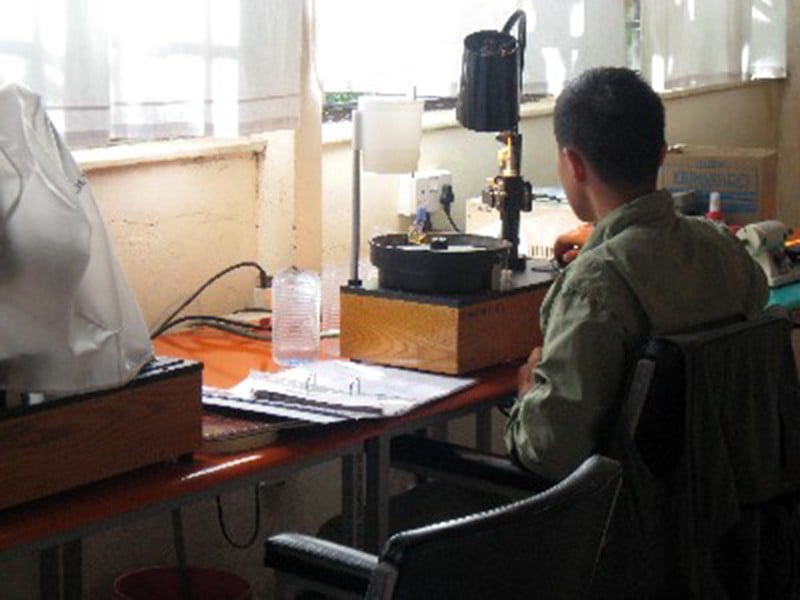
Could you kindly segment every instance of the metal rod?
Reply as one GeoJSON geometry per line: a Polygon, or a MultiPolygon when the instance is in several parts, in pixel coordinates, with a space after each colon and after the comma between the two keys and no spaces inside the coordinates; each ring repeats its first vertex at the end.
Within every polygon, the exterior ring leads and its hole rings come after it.
{"type": "Polygon", "coordinates": [[[353,110],[352,114],[353,130],[352,196],[352,214],[351,269],[349,285],[360,286],[359,271],[360,233],[360,223],[361,183],[360,179],[361,171],[361,119],[359,110],[353,110]]]}
{"type": "Polygon", "coordinates": [[[187,562],[185,542],[180,507],[171,510],[171,516],[173,535],[173,539],[180,586],[180,600],[190,600],[191,588],[189,574],[187,567],[187,562]]]}

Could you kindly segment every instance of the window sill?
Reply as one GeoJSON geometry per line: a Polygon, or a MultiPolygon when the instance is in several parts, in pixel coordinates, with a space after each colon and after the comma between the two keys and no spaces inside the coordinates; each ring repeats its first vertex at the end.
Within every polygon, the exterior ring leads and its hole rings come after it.
{"type": "Polygon", "coordinates": [[[263,152],[267,143],[265,135],[230,139],[203,138],[124,144],[99,148],[77,150],[72,153],[81,169],[85,172],[98,171],[122,167],[139,166],[148,164],[207,159],[263,152]]]}
{"type": "MultiPolygon", "coordinates": [[[[760,79],[756,80],[727,82],[690,88],[669,90],[660,94],[664,101],[763,85],[784,80],[778,79],[760,79]]],[[[350,121],[339,121],[341,122],[325,123],[322,127],[322,145],[332,145],[350,143],[352,136],[352,126],[350,121]]],[[[427,111],[423,115],[423,131],[462,127],[457,121],[455,115],[455,109],[427,111]]],[[[521,119],[537,118],[551,116],[555,105],[555,98],[549,97],[542,100],[522,104],[520,108],[521,119]]]]}
{"type": "MultiPolygon", "coordinates": [[[[444,110],[431,110],[423,113],[423,132],[452,128],[462,127],[457,121],[454,108],[444,110]]],[[[352,139],[352,123],[348,120],[336,122],[324,123],[322,127],[322,145],[334,145],[346,143],[350,143],[352,139]]],[[[533,118],[552,114],[554,103],[554,98],[547,98],[539,101],[522,104],[520,110],[521,118],[533,118]]]]}
{"type": "Polygon", "coordinates": [[[756,87],[785,81],[785,78],[765,78],[742,81],[734,81],[704,85],[696,87],[672,89],[660,93],[662,99],[668,100],[720,92],[751,87],[756,87]]]}

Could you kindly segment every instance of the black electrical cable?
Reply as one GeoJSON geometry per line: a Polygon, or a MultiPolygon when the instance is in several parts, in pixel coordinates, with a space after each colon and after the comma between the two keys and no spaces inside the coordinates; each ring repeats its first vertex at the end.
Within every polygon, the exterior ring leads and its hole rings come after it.
{"type": "MultiPolygon", "coordinates": [[[[161,327],[162,331],[161,334],[180,324],[189,322],[196,323],[201,323],[208,327],[231,333],[238,336],[259,341],[272,341],[271,334],[258,335],[247,330],[265,331],[269,331],[269,328],[225,318],[207,315],[189,315],[177,319],[161,327]]],[[[340,336],[339,331],[324,331],[319,334],[321,338],[335,338],[340,336]]]]}
{"type": "MultiPolygon", "coordinates": [[[[521,8],[512,13],[502,28],[502,33],[509,34],[515,23],[517,23],[517,34],[518,44],[520,49],[519,58],[520,73],[524,73],[524,57],[526,48],[527,40],[526,14],[521,8]]],[[[520,77],[520,85],[522,82],[522,77],[520,77]]]]}
{"type": "Polygon", "coordinates": [[[458,227],[454,221],[451,215],[449,208],[446,208],[444,212],[451,226],[455,232],[460,233],[460,231],[458,227]]]}
{"type": "Polygon", "coordinates": [[[260,287],[265,288],[269,287],[271,280],[268,274],[258,263],[251,261],[244,261],[225,268],[208,280],[164,320],[162,324],[151,334],[150,338],[154,339],[163,333],[169,325],[171,328],[171,321],[194,300],[208,287],[217,280],[228,273],[239,268],[246,267],[254,267],[259,271],[260,287]]]}
{"type": "Polygon", "coordinates": [[[443,184],[440,199],[440,203],[451,226],[455,232],[460,233],[460,231],[453,219],[451,213],[451,206],[454,200],[454,195],[452,186],[448,184],[443,184]]]}
{"type": "Polygon", "coordinates": [[[254,324],[226,318],[207,315],[187,315],[174,320],[161,326],[159,335],[180,324],[188,322],[195,322],[202,323],[207,326],[229,332],[240,336],[262,341],[271,341],[271,335],[259,335],[250,331],[269,331],[269,328],[254,324]]]}
{"type": "Polygon", "coordinates": [[[233,547],[237,549],[246,549],[252,546],[258,535],[260,528],[260,501],[258,484],[256,484],[254,497],[255,499],[255,522],[253,532],[248,540],[244,543],[240,543],[233,540],[228,533],[225,525],[222,505],[220,496],[216,496],[216,500],[218,523],[222,534],[225,540],[233,547]]]}

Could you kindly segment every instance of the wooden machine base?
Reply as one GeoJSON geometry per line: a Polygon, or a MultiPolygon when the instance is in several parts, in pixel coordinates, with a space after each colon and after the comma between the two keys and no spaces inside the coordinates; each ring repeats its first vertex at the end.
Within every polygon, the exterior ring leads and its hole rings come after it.
{"type": "Polygon", "coordinates": [[[348,286],[341,288],[340,305],[340,350],[342,356],[355,360],[448,374],[462,374],[511,360],[527,357],[534,346],[542,344],[539,323],[539,307],[553,278],[553,273],[531,271],[529,267],[525,272],[514,275],[510,291],[455,295],[429,295],[381,289],[371,290],[348,286]]]}
{"type": "Polygon", "coordinates": [[[140,467],[190,454],[201,446],[201,364],[177,359],[156,359],[144,368],[141,374],[126,386],[111,390],[61,399],[33,406],[0,410],[0,509],[15,505],[125,472],[140,467]]]}

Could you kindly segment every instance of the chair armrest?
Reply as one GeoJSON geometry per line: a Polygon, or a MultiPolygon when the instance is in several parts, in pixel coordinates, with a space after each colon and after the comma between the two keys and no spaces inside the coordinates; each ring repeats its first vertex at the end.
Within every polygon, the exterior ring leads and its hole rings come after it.
{"type": "Polygon", "coordinates": [[[377,556],[347,546],[312,536],[298,533],[281,533],[268,538],[265,543],[264,565],[278,571],[328,586],[361,594],[365,594],[372,572],[378,564],[377,556]]]}
{"type": "Polygon", "coordinates": [[[463,446],[411,434],[394,437],[391,444],[391,466],[421,475],[451,482],[464,486],[516,496],[522,494],[542,491],[553,486],[556,482],[531,473],[513,463],[508,456],[491,454],[463,446]]]}

